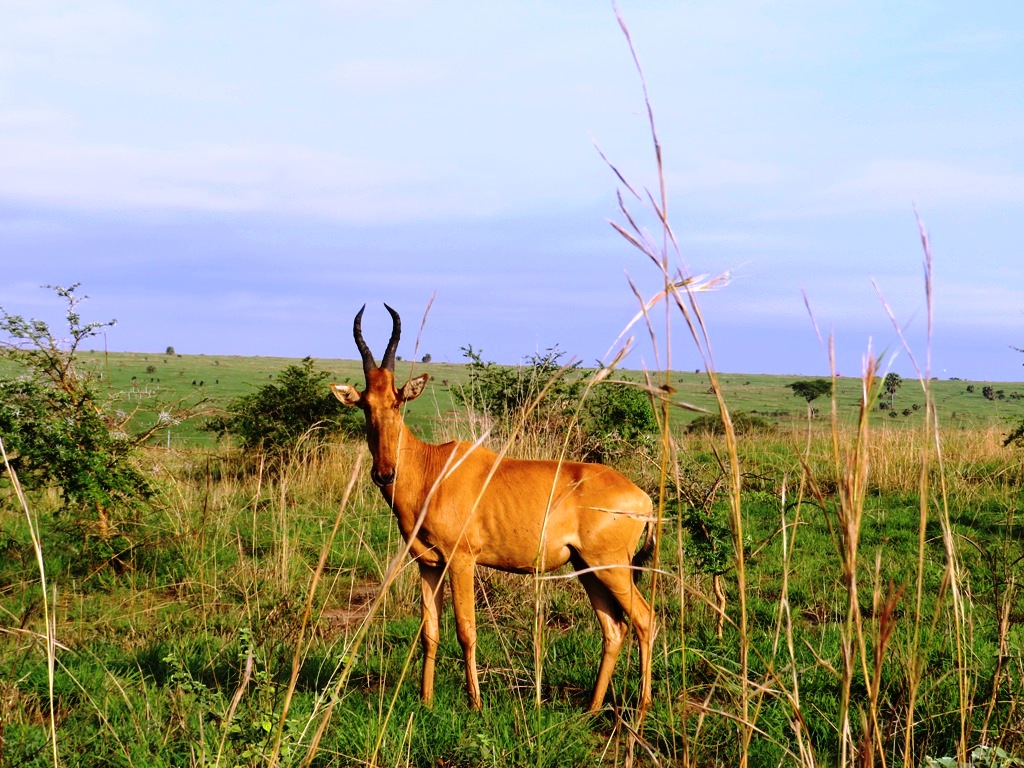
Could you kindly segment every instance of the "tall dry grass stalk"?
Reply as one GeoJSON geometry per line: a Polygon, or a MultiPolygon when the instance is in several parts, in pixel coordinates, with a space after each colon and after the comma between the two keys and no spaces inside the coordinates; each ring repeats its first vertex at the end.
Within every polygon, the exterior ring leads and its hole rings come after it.
{"type": "MultiPolygon", "coordinates": [[[[856,428],[849,442],[842,441],[837,418],[833,415],[832,443],[835,474],[838,479],[838,501],[831,505],[827,494],[811,478],[809,484],[812,495],[823,509],[833,508],[835,518],[829,520],[840,561],[847,598],[841,641],[840,766],[854,765],[858,747],[854,739],[851,717],[854,709],[851,693],[855,674],[859,671],[866,682],[872,680],[865,635],[864,620],[860,610],[859,581],[860,576],[859,545],[867,495],[871,431],[869,416],[881,390],[881,381],[878,376],[879,362],[870,352],[865,356],[859,414],[856,428]]],[[[878,731],[878,686],[868,684],[868,711],[865,716],[867,731],[864,741],[865,764],[873,765],[878,731]]],[[[830,363],[834,373],[834,343],[829,339],[830,363]]],[[[833,396],[833,414],[835,414],[835,400],[833,396]]]]}
{"type": "MultiPolygon", "coordinates": [[[[945,554],[945,570],[944,587],[948,588],[951,597],[953,616],[952,626],[956,649],[956,674],[959,696],[959,731],[957,743],[957,758],[960,763],[966,763],[969,745],[969,725],[973,687],[968,667],[967,650],[971,643],[971,619],[963,591],[961,567],[950,519],[948,497],[943,460],[943,450],[934,403],[930,388],[931,372],[931,343],[933,328],[933,259],[928,235],[922,220],[918,215],[919,233],[924,254],[923,265],[927,315],[927,344],[924,368],[919,365],[893,314],[883,299],[883,304],[916,370],[926,403],[925,438],[922,444],[919,497],[920,502],[917,599],[911,656],[908,713],[908,722],[914,722],[916,702],[924,670],[924,658],[919,649],[920,631],[922,616],[926,530],[931,505],[929,464],[933,448],[937,466],[935,499],[945,554]]],[[[908,727],[905,741],[904,764],[909,767],[914,745],[912,729],[908,727]]],[[[933,621],[938,621],[939,611],[937,607],[933,621]]]]}
{"type": "MultiPolygon", "coordinates": [[[[675,454],[668,418],[670,387],[673,309],[681,316],[707,373],[710,387],[715,397],[723,427],[726,450],[718,459],[728,480],[726,489],[730,508],[729,522],[734,544],[738,603],[739,659],[739,711],[737,722],[739,728],[741,768],[745,768],[754,731],[751,713],[753,690],[750,684],[749,665],[750,642],[746,598],[746,576],[741,489],[741,475],[736,434],[714,362],[709,333],[697,300],[697,293],[722,287],[728,280],[728,275],[710,279],[691,275],[685,265],[670,223],[664,159],[642,65],[625,20],[616,8],[617,19],[628,45],[640,81],[654,155],[655,170],[658,187],[657,195],[647,191],[641,197],[612,163],[607,163],[633,198],[650,208],[657,224],[656,235],[650,236],[629,209],[621,193],[618,197],[623,222],[612,222],[612,226],[621,236],[649,259],[659,274],[663,287],[654,297],[645,300],[633,285],[655,351],[660,347],[650,312],[659,302],[664,304],[663,368],[664,382],[660,399],[663,441],[660,473],[657,529],[660,535],[664,525],[666,486],[671,475],[670,462],[675,454]]],[[[656,555],[652,576],[651,601],[658,600],[658,564],[656,555]]]]}
{"type": "MultiPolygon", "coordinates": [[[[828,514],[847,598],[841,628],[839,677],[840,693],[838,762],[841,766],[888,764],[900,757],[886,753],[882,715],[882,675],[898,619],[903,586],[891,585],[883,591],[877,558],[871,594],[873,609],[870,621],[862,614],[862,579],[866,577],[859,546],[869,491],[880,485],[917,496],[919,511],[916,591],[909,647],[900,649],[907,659],[909,696],[904,713],[902,761],[908,767],[918,759],[913,737],[918,720],[916,708],[925,668],[922,621],[934,630],[942,616],[948,616],[955,650],[955,675],[959,700],[956,760],[963,766],[967,762],[973,702],[977,686],[968,658],[973,636],[972,610],[949,513],[949,466],[929,384],[933,309],[933,261],[926,230],[920,226],[928,323],[925,366],[915,365],[926,404],[925,426],[920,433],[872,430],[870,416],[881,392],[880,361],[868,351],[862,376],[859,416],[853,429],[842,425],[833,396],[827,474],[835,485],[826,488],[811,453],[817,440],[810,429],[806,434],[796,510],[798,515],[805,494],[828,514]],[[943,591],[931,617],[924,616],[925,563],[929,521],[940,524],[944,555],[943,591]],[[863,680],[867,695],[863,701],[853,700],[854,680],[863,680]]],[[[664,344],[663,451],[659,489],[663,497],[670,458],[678,455],[666,420],[671,344],[671,308],[683,320],[707,373],[724,429],[723,450],[716,454],[725,477],[734,550],[733,572],[738,606],[734,621],[738,636],[737,711],[730,716],[739,726],[739,763],[746,766],[763,696],[780,694],[790,705],[797,757],[802,765],[815,765],[816,757],[803,725],[785,577],[774,646],[778,651],[780,634],[785,636],[791,673],[789,690],[779,691],[770,658],[766,680],[752,680],[750,660],[754,647],[748,623],[739,443],[714,365],[709,332],[699,308],[696,294],[725,282],[695,278],[669,256],[682,260],[669,220],[663,156],[642,68],[625,21],[617,14],[640,78],[653,149],[658,190],[639,195],[614,165],[607,162],[628,193],[654,213],[657,235],[648,235],[619,194],[619,207],[623,221],[612,226],[654,265],[664,288],[647,300],[633,286],[641,307],[636,320],[644,319],[657,355],[659,344],[651,310],[664,301],[664,344]]],[[[977,439],[956,439],[956,479],[966,478],[979,462],[977,439]]],[[[793,553],[789,532],[797,529],[782,516],[784,575],[791,569],[793,553]]],[[[829,358],[834,390],[837,378],[834,345],[829,339],[829,358]]],[[[968,494],[969,483],[957,482],[956,490],[968,494]]],[[[658,582],[657,569],[653,578],[656,601],[658,582]]],[[[659,529],[665,513],[659,505],[659,529]]],[[[912,361],[914,351],[903,341],[912,361]]]]}
{"type": "Polygon", "coordinates": [[[297,682],[305,650],[303,646],[306,636],[306,630],[310,622],[315,596],[330,552],[336,538],[361,469],[361,455],[356,461],[347,486],[339,504],[333,527],[328,537],[324,540],[317,565],[310,579],[306,603],[299,628],[292,660],[291,671],[275,733],[272,751],[269,764],[276,767],[288,713],[297,682]]]}
{"type": "Polygon", "coordinates": [[[49,738],[54,768],[59,768],[59,760],[56,721],[55,697],[54,692],[57,642],[56,637],[56,614],[51,612],[55,610],[57,593],[54,585],[52,599],[48,593],[44,557],[37,524],[31,511],[17,476],[10,464],[2,438],[0,438],[0,450],[6,472],[26,519],[39,571],[40,584],[45,632],[43,636],[47,666],[48,712],[49,716],[48,721],[49,738]]]}

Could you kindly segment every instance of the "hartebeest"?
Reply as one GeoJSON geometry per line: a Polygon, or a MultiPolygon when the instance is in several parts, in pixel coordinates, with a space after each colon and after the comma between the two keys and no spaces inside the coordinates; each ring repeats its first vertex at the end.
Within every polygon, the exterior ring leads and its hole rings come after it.
{"type": "Polygon", "coordinates": [[[573,564],[596,612],[603,634],[603,653],[589,709],[601,708],[613,669],[628,630],[623,614],[628,615],[640,647],[642,710],[649,706],[651,694],[651,641],[654,625],[652,609],[635,585],[634,573],[651,557],[655,546],[651,498],[634,484],[610,467],[585,463],[505,458],[478,444],[463,441],[432,445],[417,439],[403,421],[402,406],[423,393],[429,374],[418,375],[399,388],[394,384],[395,355],[402,328],[398,312],[385,305],[393,319],[392,333],[379,368],[362,336],[361,323],[365,306],[354,316],[354,339],[362,359],[366,385],[362,392],[346,384],[331,384],[332,392],[345,405],[361,407],[365,415],[368,445],[372,455],[371,477],[390,506],[421,574],[422,604],[421,640],[424,654],[421,691],[423,702],[431,704],[445,570],[449,572],[459,641],[463,649],[470,706],[480,709],[481,699],[475,657],[476,640],[474,578],[477,564],[516,573],[540,573],[573,564]],[[644,546],[636,553],[638,542],[646,529],[644,546]]]}

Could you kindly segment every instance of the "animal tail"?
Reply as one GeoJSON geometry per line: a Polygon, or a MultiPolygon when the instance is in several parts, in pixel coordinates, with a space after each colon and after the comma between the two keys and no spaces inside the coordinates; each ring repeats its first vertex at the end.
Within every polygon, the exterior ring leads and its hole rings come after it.
{"type": "Polygon", "coordinates": [[[646,525],[645,532],[645,538],[641,547],[632,558],[633,576],[634,583],[639,583],[644,572],[642,569],[652,560],[657,543],[657,536],[654,520],[649,520],[646,525]]]}

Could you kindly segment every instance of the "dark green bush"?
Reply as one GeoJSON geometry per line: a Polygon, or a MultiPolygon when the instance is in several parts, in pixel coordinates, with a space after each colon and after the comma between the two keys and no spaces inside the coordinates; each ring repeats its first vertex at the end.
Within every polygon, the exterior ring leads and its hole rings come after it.
{"type": "Polygon", "coordinates": [[[457,402],[474,411],[490,417],[501,431],[513,430],[520,422],[572,419],[578,408],[584,385],[578,374],[579,363],[561,364],[565,352],[555,347],[529,357],[524,365],[514,368],[482,360],[482,351],[475,350],[469,345],[461,349],[467,359],[468,383],[452,391],[457,402]]]}
{"type": "Polygon", "coordinates": [[[563,364],[564,352],[555,347],[527,358],[525,365],[515,368],[484,361],[481,352],[468,346],[463,348],[469,374],[467,384],[452,391],[456,402],[490,419],[495,436],[503,440],[515,434],[550,435],[556,443],[568,445],[570,457],[598,461],[620,456],[658,432],[657,421],[648,394],[641,388],[621,383],[605,383],[597,385],[584,399],[585,381],[577,363],[563,364]]]}
{"type": "Polygon", "coordinates": [[[658,432],[658,425],[649,395],[644,389],[627,384],[615,382],[597,385],[585,404],[587,429],[590,434],[602,440],[616,439],[626,441],[633,441],[658,432]]]}
{"type": "MultiPolygon", "coordinates": [[[[760,432],[770,432],[774,430],[772,422],[760,416],[740,411],[730,414],[735,433],[739,435],[760,432]]],[[[686,432],[692,434],[724,435],[724,426],[720,414],[705,414],[696,418],[687,425],[686,432]]]]}
{"type": "Polygon", "coordinates": [[[262,450],[275,455],[295,448],[305,442],[314,446],[320,441],[309,437],[322,438],[334,435],[357,436],[363,434],[363,418],[360,410],[345,408],[331,393],[327,383],[331,373],[316,370],[313,358],[305,357],[299,365],[289,365],[269,383],[249,394],[235,398],[228,404],[225,414],[208,420],[203,428],[219,435],[230,434],[239,438],[243,447],[248,450],[262,450]]]}
{"type": "Polygon", "coordinates": [[[81,381],[79,393],[67,393],[32,373],[15,379],[0,381],[0,434],[23,487],[29,490],[47,487],[59,488],[66,507],[78,510],[132,505],[149,497],[152,488],[134,461],[135,443],[117,427],[98,405],[87,384],[81,381]]]}
{"type": "Polygon", "coordinates": [[[1015,445],[1019,447],[1024,447],[1024,421],[1021,421],[1010,433],[1005,439],[1003,445],[1006,446],[1015,445]]]}
{"type": "Polygon", "coordinates": [[[624,383],[611,382],[600,384],[594,388],[584,404],[583,421],[587,443],[586,460],[599,462],[616,461],[646,446],[653,452],[655,439],[660,430],[650,397],[644,389],[624,383]]]}

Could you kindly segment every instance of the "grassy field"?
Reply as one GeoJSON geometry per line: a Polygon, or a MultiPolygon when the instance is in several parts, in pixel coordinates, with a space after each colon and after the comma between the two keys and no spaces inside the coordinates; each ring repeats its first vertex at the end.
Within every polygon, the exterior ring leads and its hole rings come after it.
{"type": "MultiPolygon", "coordinates": [[[[253,391],[269,381],[286,366],[300,361],[287,358],[83,352],[80,360],[91,370],[102,374],[109,394],[121,400],[126,413],[138,408],[139,423],[154,422],[157,413],[168,403],[208,400],[211,408],[223,407],[230,399],[253,391]]],[[[1024,418],[1024,383],[951,380],[936,380],[929,382],[940,424],[958,428],[1007,428],[1024,418]],[[982,395],[985,387],[991,387],[996,399],[988,400],[982,395]]],[[[803,423],[807,412],[806,403],[788,388],[789,383],[810,377],[745,374],[721,374],[721,383],[731,411],[752,413],[779,424],[803,423]]],[[[451,389],[465,385],[467,367],[461,364],[404,362],[398,363],[399,376],[409,377],[425,372],[432,376],[426,395],[410,404],[408,419],[429,438],[433,435],[433,425],[448,416],[454,407],[451,389]]],[[[895,395],[893,411],[873,411],[871,423],[921,428],[924,419],[922,386],[917,380],[906,379],[895,395]]],[[[718,408],[704,373],[689,372],[672,374],[673,399],[712,411],[718,408]]],[[[839,416],[848,424],[856,420],[861,396],[860,379],[840,377],[837,388],[839,416]]],[[[317,359],[317,368],[331,372],[335,381],[350,381],[362,386],[361,363],[357,360],[317,359]]],[[[200,431],[201,418],[172,429],[172,443],[213,445],[214,436],[200,431]]],[[[673,409],[673,418],[683,426],[696,416],[692,411],[673,409]]],[[[829,408],[827,398],[816,400],[814,405],[827,417],[829,408]]],[[[640,373],[626,371],[616,377],[638,381],[640,373]]],[[[154,436],[154,442],[167,439],[166,431],[154,436]]]]}
{"type": "MultiPolygon", "coordinates": [[[[836,423],[823,411],[808,423],[806,404],[787,389],[791,377],[722,375],[722,387],[732,410],[765,414],[775,430],[738,437],[743,557],[721,572],[727,620],[719,633],[714,584],[686,516],[695,511],[729,531],[729,448],[723,437],[675,434],[659,557],[654,707],[638,721],[636,648],[619,661],[611,706],[594,717],[583,713],[600,654],[600,632],[576,580],[545,580],[481,571],[477,596],[484,711],[468,710],[450,606],[444,616],[436,702],[431,710],[418,703],[418,580],[407,563],[381,592],[389,563],[403,546],[388,510],[368,478],[365,445],[342,442],[269,475],[244,471],[235,453],[182,424],[167,447],[161,434],[142,458],[160,494],[146,514],[124,519],[111,542],[80,532],[45,491],[28,498],[28,513],[5,487],[0,538],[5,553],[0,568],[0,766],[93,765],[156,766],[267,765],[276,752],[279,765],[481,766],[925,764],[930,756],[966,764],[973,749],[1024,756],[1024,599],[1020,594],[1024,541],[1018,518],[1024,483],[1023,453],[1000,445],[1008,423],[1024,416],[1011,384],[991,385],[1007,399],[986,400],[981,382],[931,381],[940,424],[941,464],[923,424],[921,384],[907,380],[896,396],[897,418],[872,410],[864,441],[856,423],[860,381],[841,380],[836,423]],[[861,464],[866,475],[859,492],[850,469],[861,464]],[[44,565],[44,592],[33,533],[44,565]],[[538,680],[544,705],[533,707],[538,680]]],[[[290,361],[280,359],[85,353],[86,360],[143,420],[160,401],[210,397],[218,404],[263,384],[290,361]]],[[[409,417],[427,434],[464,430],[465,415],[452,405],[450,389],[465,380],[461,366],[399,363],[399,373],[430,371],[434,384],[409,417]]],[[[658,498],[658,446],[639,444],[620,469],[658,498]]],[[[675,398],[714,409],[706,376],[674,374],[675,398]]],[[[361,384],[358,362],[322,360],[318,366],[361,384]]],[[[713,544],[734,551],[727,533],[713,544]]]]}

